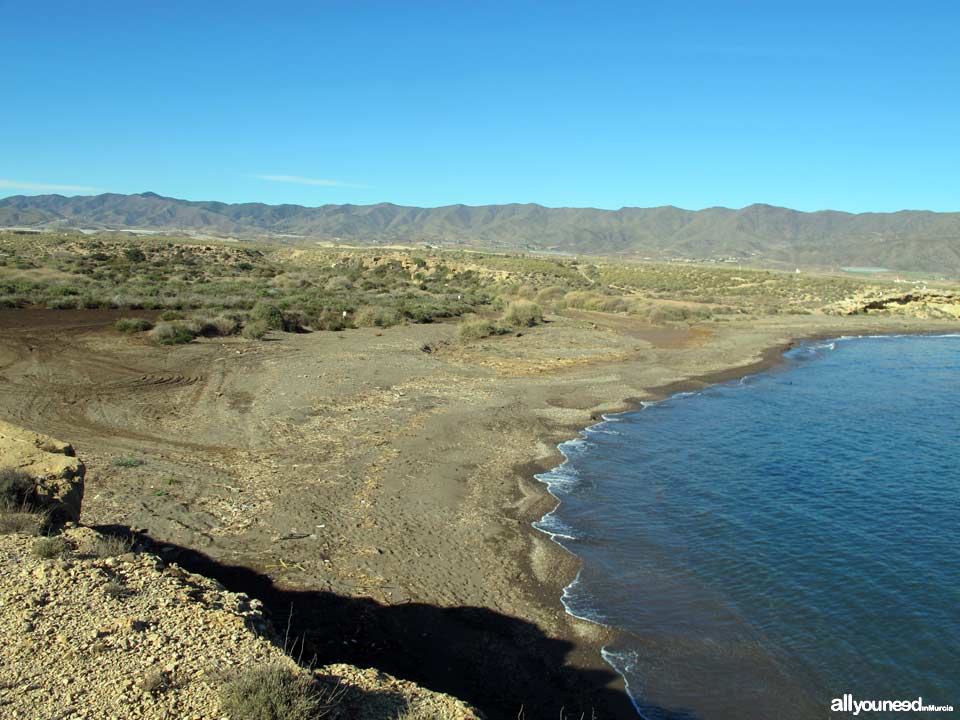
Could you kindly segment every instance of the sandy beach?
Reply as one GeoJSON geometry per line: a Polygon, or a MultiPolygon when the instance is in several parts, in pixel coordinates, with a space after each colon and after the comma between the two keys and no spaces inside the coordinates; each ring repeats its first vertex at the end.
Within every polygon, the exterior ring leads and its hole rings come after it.
{"type": "Polygon", "coordinates": [[[655,398],[756,372],[778,363],[784,349],[797,339],[875,333],[956,331],[955,323],[863,316],[776,316],[692,325],[656,326],[627,316],[569,310],[519,334],[458,343],[454,325],[446,323],[281,335],[260,344],[237,338],[198,341],[178,348],[163,348],[110,331],[115,311],[0,311],[0,418],[71,442],[89,467],[82,519],[88,524],[135,526],[169,559],[265,600],[280,628],[289,625],[321,663],[346,662],[379,669],[462,698],[494,718],[580,717],[617,718],[633,714],[618,677],[599,658],[605,630],[564,614],[559,595],[578,570],[577,560],[530,526],[556,503],[534,476],[562,460],[555,446],[602,416],[655,398]]]}

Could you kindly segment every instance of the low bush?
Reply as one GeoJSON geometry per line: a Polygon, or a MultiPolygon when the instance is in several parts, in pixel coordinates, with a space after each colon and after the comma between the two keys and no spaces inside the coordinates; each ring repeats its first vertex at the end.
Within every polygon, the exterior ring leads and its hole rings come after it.
{"type": "Polygon", "coordinates": [[[240,324],[236,319],[224,315],[220,315],[212,318],[194,318],[187,322],[186,326],[194,336],[211,337],[217,337],[233,335],[239,330],[240,324]]]}
{"type": "Polygon", "coordinates": [[[256,667],[245,670],[227,682],[220,690],[221,708],[232,720],[314,720],[326,714],[336,703],[335,695],[321,686],[307,672],[297,672],[278,663],[271,665],[256,667]]]}
{"type": "Polygon", "coordinates": [[[365,327],[390,327],[401,323],[403,318],[399,312],[392,308],[377,306],[366,306],[360,308],[355,315],[355,322],[358,326],[365,327]]]}
{"type": "Polygon", "coordinates": [[[64,556],[67,552],[69,548],[65,540],[59,537],[47,537],[36,540],[31,550],[32,554],[39,559],[52,559],[64,556]]]}
{"type": "Polygon", "coordinates": [[[334,292],[352,289],[352,282],[345,276],[334,276],[327,281],[324,287],[327,292],[334,292]]]}
{"type": "Polygon", "coordinates": [[[562,301],[566,293],[565,288],[558,286],[552,286],[539,291],[536,295],[536,303],[543,305],[556,305],[562,301]]]}
{"type": "Polygon", "coordinates": [[[184,318],[183,313],[173,310],[168,310],[163,312],[160,316],[160,320],[169,322],[171,321],[180,320],[184,318]]]}
{"type": "Polygon", "coordinates": [[[333,308],[323,308],[314,314],[307,323],[313,330],[326,331],[337,331],[345,329],[349,326],[348,320],[344,315],[344,311],[333,308]]]}
{"type": "Polygon", "coordinates": [[[114,458],[111,464],[116,467],[125,468],[130,468],[139,467],[146,464],[144,460],[132,457],[122,457],[118,458],[114,458]]]}
{"type": "Polygon", "coordinates": [[[185,344],[191,342],[195,336],[191,329],[185,323],[178,321],[173,322],[162,322],[156,325],[151,332],[152,338],[158,343],[162,345],[168,345],[185,344]]]}
{"type": "Polygon", "coordinates": [[[114,535],[101,534],[91,543],[89,547],[84,547],[83,551],[87,553],[101,558],[114,557],[130,553],[133,549],[134,543],[131,538],[114,535]]]}
{"type": "Polygon", "coordinates": [[[458,335],[461,340],[467,341],[483,339],[490,336],[508,333],[509,329],[501,325],[485,319],[474,319],[462,322],[458,327],[458,335]]]}
{"type": "Polygon", "coordinates": [[[543,321],[543,312],[539,305],[525,300],[517,300],[508,305],[504,315],[504,319],[511,324],[520,327],[531,327],[543,321]]]}
{"type": "Polygon", "coordinates": [[[258,321],[266,325],[267,329],[276,330],[286,330],[286,324],[283,313],[278,306],[270,303],[260,302],[253,307],[250,314],[251,320],[258,321]]]}
{"type": "Polygon", "coordinates": [[[47,302],[47,308],[53,310],[76,309],[81,305],[77,298],[69,297],[58,297],[52,299],[47,302]]]}
{"type": "Polygon", "coordinates": [[[245,323],[241,331],[241,335],[246,338],[251,339],[260,340],[269,332],[270,328],[265,321],[259,320],[252,320],[245,323]]]}
{"type": "Polygon", "coordinates": [[[114,328],[118,331],[124,333],[133,333],[149,331],[153,328],[153,322],[143,318],[133,317],[131,318],[122,318],[116,321],[114,328]]]}

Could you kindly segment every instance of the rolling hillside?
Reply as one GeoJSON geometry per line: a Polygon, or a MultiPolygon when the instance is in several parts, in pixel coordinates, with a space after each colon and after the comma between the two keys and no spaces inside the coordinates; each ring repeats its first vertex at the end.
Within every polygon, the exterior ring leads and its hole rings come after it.
{"type": "Polygon", "coordinates": [[[922,211],[853,214],[834,211],[808,213],[765,205],[753,205],[742,209],[712,208],[692,212],[673,207],[625,208],[616,211],[581,208],[549,208],[533,204],[416,208],[389,204],[306,207],[295,205],[233,204],[179,200],[148,193],[130,195],[106,194],[95,196],[15,196],[0,200],[0,227],[24,227],[42,229],[130,229],[282,240],[302,238],[355,244],[410,243],[425,242],[493,248],[603,254],[620,253],[650,257],[741,260],[786,266],[826,267],[867,266],[960,276],[960,214],[922,211]]]}

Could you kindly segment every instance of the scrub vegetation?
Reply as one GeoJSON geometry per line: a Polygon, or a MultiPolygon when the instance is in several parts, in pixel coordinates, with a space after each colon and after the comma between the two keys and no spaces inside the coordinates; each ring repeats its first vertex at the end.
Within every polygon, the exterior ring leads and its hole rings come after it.
{"type": "Polygon", "coordinates": [[[115,322],[116,331],[162,345],[178,345],[197,339],[238,335],[257,340],[276,332],[341,331],[359,327],[387,328],[407,323],[429,323],[467,316],[459,335],[465,339],[488,337],[508,328],[533,327],[550,315],[572,310],[633,315],[652,323],[699,322],[769,314],[808,314],[847,298],[893,286],[889,281],[679,263],[642,263],[588,258],[446,250],[432,248],[370,249],[249,244],[170,237],[139,237],[119,234],[33,233],[0,232],[0,308],[39,307],[64,310],[117,309],[129,312],[115,322]]]}

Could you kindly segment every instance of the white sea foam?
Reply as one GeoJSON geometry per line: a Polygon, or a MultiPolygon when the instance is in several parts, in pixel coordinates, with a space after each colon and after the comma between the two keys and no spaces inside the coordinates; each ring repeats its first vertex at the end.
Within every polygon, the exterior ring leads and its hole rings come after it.
{"type": "Polygon", "coordinates": [[[629,676],[634,670],[639,662],[639,657],[636,651],[628,650],[616,652],[610,650],[605,647],[601,649],[601,654],[605,662],[613,668],[624,680],[626,691],[635,709],[641,718],[646,718],[642,710],[630,687],[629,676]]]}
{"type": "Polygon", "coordinates": [[[538,521],[533,524],[535,528],[548,535],[555,540],[558,538],[573,541],[579,539],[574,533],[573,529],[553,514],[553,510],[538,521]]]}
{"type": "Polygon", "coordinates": [[[575,609],[571,606],[576,603],[584,606],[584,598],[580,597],[575,599],[574,590],[581,584],[581,576],[579,571],[577,575],[562,591],[561,601],[567,614],[578,619],[603,627],[610,627],[596,618],[600,613],[596,608],[590,607],[579,607],[575,609]]]}

